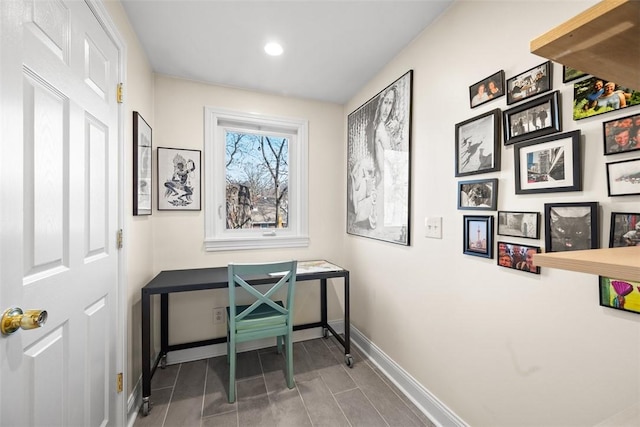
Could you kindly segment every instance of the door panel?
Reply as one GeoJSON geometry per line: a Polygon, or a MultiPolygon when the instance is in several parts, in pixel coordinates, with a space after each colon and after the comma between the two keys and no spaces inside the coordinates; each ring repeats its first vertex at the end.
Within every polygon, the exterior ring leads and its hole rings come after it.
{"type": "Polygon", "coordinates": [[[0,233],[0,311],[15,306],[25,309],[46,309],[50,315],[44,327],[0,337],[0,426],[103,426],[116,424],[116,348],[118,285],[118,252],[116,248],[116,232],[118,228],[118,106],[115,98],[119,51],[85,2],[74,0],[0,0],[1,61],[0,86],[2,119],[0,145],[0,233]]]}

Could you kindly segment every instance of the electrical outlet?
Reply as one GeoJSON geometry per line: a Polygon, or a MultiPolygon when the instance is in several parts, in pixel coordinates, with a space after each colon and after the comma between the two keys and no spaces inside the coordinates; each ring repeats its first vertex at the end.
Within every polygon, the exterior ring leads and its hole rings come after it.
{"type": "Polygon", "coordinates": [[[225,312],[225,308],[222,307],[218,307],[213,309],[213,315],[214,313],[213,320],[213,324],[224,324],[226,319],[224,318],[226,317],[225,312]]]}

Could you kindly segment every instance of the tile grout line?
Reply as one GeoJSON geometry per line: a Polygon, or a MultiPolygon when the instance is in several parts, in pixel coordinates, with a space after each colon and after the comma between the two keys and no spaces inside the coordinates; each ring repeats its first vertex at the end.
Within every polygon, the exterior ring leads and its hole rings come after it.
{"type": "Polygon", "coordinates": [[[177,371],[176,374],[173,385],[171,388],[172,389],[167,406],[163,419],[161,426],[164,427],[166,422],[173,397],[175,392],[175,388],[182,368],[182,363],[180,363],[177,371]]]}

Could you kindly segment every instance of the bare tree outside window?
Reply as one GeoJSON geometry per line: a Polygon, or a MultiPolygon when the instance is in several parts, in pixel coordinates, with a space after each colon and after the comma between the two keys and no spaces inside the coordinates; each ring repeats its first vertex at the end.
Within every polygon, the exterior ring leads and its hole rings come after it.
{"type": "Polygon", "coordinates": [[[288,228],[289,150],[289,142],[287,138],[267,135],[226,131],[226,229],[276,228],[288,228]]]}

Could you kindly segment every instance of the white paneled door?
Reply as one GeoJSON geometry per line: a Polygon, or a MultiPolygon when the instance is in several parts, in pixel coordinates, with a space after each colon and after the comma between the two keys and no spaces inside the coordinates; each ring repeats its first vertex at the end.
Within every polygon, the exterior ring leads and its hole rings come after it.
{"type": "Polygon", "coordinates": [[[116,350],[119,255],[116,242],[119,208],[118,170],[119,164],[117,84],[119,77],[119,50],[88,4],[81,0],[0,0],[0,116],[2,120],[0,130],[0,313],[11,308],[47,310],[48,318],[43,327],[30,330],[19,329],[11,335],[0,336],[0,426],[98,426],[122,424],[116,420],[118,409],[116,382],[116,350]]]}

